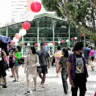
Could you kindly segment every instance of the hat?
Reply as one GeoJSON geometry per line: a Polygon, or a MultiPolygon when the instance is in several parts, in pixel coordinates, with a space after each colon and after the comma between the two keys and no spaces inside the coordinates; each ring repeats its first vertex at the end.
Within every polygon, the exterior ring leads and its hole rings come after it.
{"type": "Polygon", "coordinates": [[[42,46],[44,46],[44,43],[39,44],[42,46]]]}

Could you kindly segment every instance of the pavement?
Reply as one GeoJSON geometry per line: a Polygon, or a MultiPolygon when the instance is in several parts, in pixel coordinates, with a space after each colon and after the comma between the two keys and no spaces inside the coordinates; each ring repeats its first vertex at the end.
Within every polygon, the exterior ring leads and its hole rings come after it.
{"type": "MultiPolygon", "coordinates": [[[[40,83],[40,79],[38,76],[37,81],[37,90],[30,95],[26,95],[23,93],[25,93],[27,88],[26,87],[26,77],[24,73],[24,70],[21,66],[20,69],[20,81],[18,82],[13,83],[12,80],[13,82],[13,78],[10,78],[11,72],[12,71],[7,71],[7,78],[8,84],[8,88],[5,89],[1,88],[0,89],[0,96],[71,96],[71,92],[70,83],[69,86],[68,94],[66,95],[64,94],[62,84],[61,77],[60,75],[58,79],[56,76],[55,69],[55,66],[50,68],[48,73],[47,75],[46,84],[46,88],[41,88],[40,83]]],[[[90,66],[88,68],[89,76],[87,84],[87,92],[85,96],[94,96],[94,94],[96,90],[96,69],[95,67],[95,71],[91,71],[90,66]]],[[[33,89],[33,80],[31,80],[31,89],[33,89]]]]}

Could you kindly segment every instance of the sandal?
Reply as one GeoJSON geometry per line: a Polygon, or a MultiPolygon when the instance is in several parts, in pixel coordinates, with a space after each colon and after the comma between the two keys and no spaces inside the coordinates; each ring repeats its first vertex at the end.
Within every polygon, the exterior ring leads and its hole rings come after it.
{"type": "Polygon", "coordinates": [[[33,89],[33,91],[36,91],[36,89],[33,89]]]}
{"type": "Polygon", "coordinates": [[[1,86],[4,88],[7,88],[7,86],[5,85],[1,86]]]}
{"type": "Polygon", "coordinates": [[[28,91],[24,94],[32,94],[32,92],[30,91],[28,91]]]}

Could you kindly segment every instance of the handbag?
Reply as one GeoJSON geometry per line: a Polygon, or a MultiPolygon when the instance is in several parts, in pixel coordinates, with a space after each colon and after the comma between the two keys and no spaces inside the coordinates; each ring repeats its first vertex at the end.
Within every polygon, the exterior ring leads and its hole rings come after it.
{"type": "MultiPolygon", "coordinates": [[[[41,73],[42,71],[42,69],[40,65],[39,61],[36,63],[37,67],[37,73],[41,73]]],[[[38,55],[36,55],[36,61],[38,59],[38,55]]]]}
{"type": "Polygon", "coordinates": [[[9,67],[8,63],[4,57],[3,58],[3,62],[5,70],[7,70],[9,67]]]}
{"type": "Polygon", "coordinates": [[[41,66],[37,66],[37,73],[41,73],[42,71],[42,70],[41,66]]]}

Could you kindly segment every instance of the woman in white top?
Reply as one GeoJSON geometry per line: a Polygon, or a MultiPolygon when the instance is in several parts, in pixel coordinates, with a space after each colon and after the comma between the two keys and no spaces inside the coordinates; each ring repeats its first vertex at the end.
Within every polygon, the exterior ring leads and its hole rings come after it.
{"type": "Polygon", "coordinates": [[[25,72],[27,79],[27,85],[28,91],[27,89],[27,94],[30,94],[31,93],[30,86],[30,76],[32,76],[34,81],[34,90],[32,91],[36,91],[36,83],[37,79],[36,81],[37,77],[37,68],[39,61],[38,54],[37,56],[36,51],[34,47],[31,47],[29,51],[29,54],[25,60],[25,72]]]}

